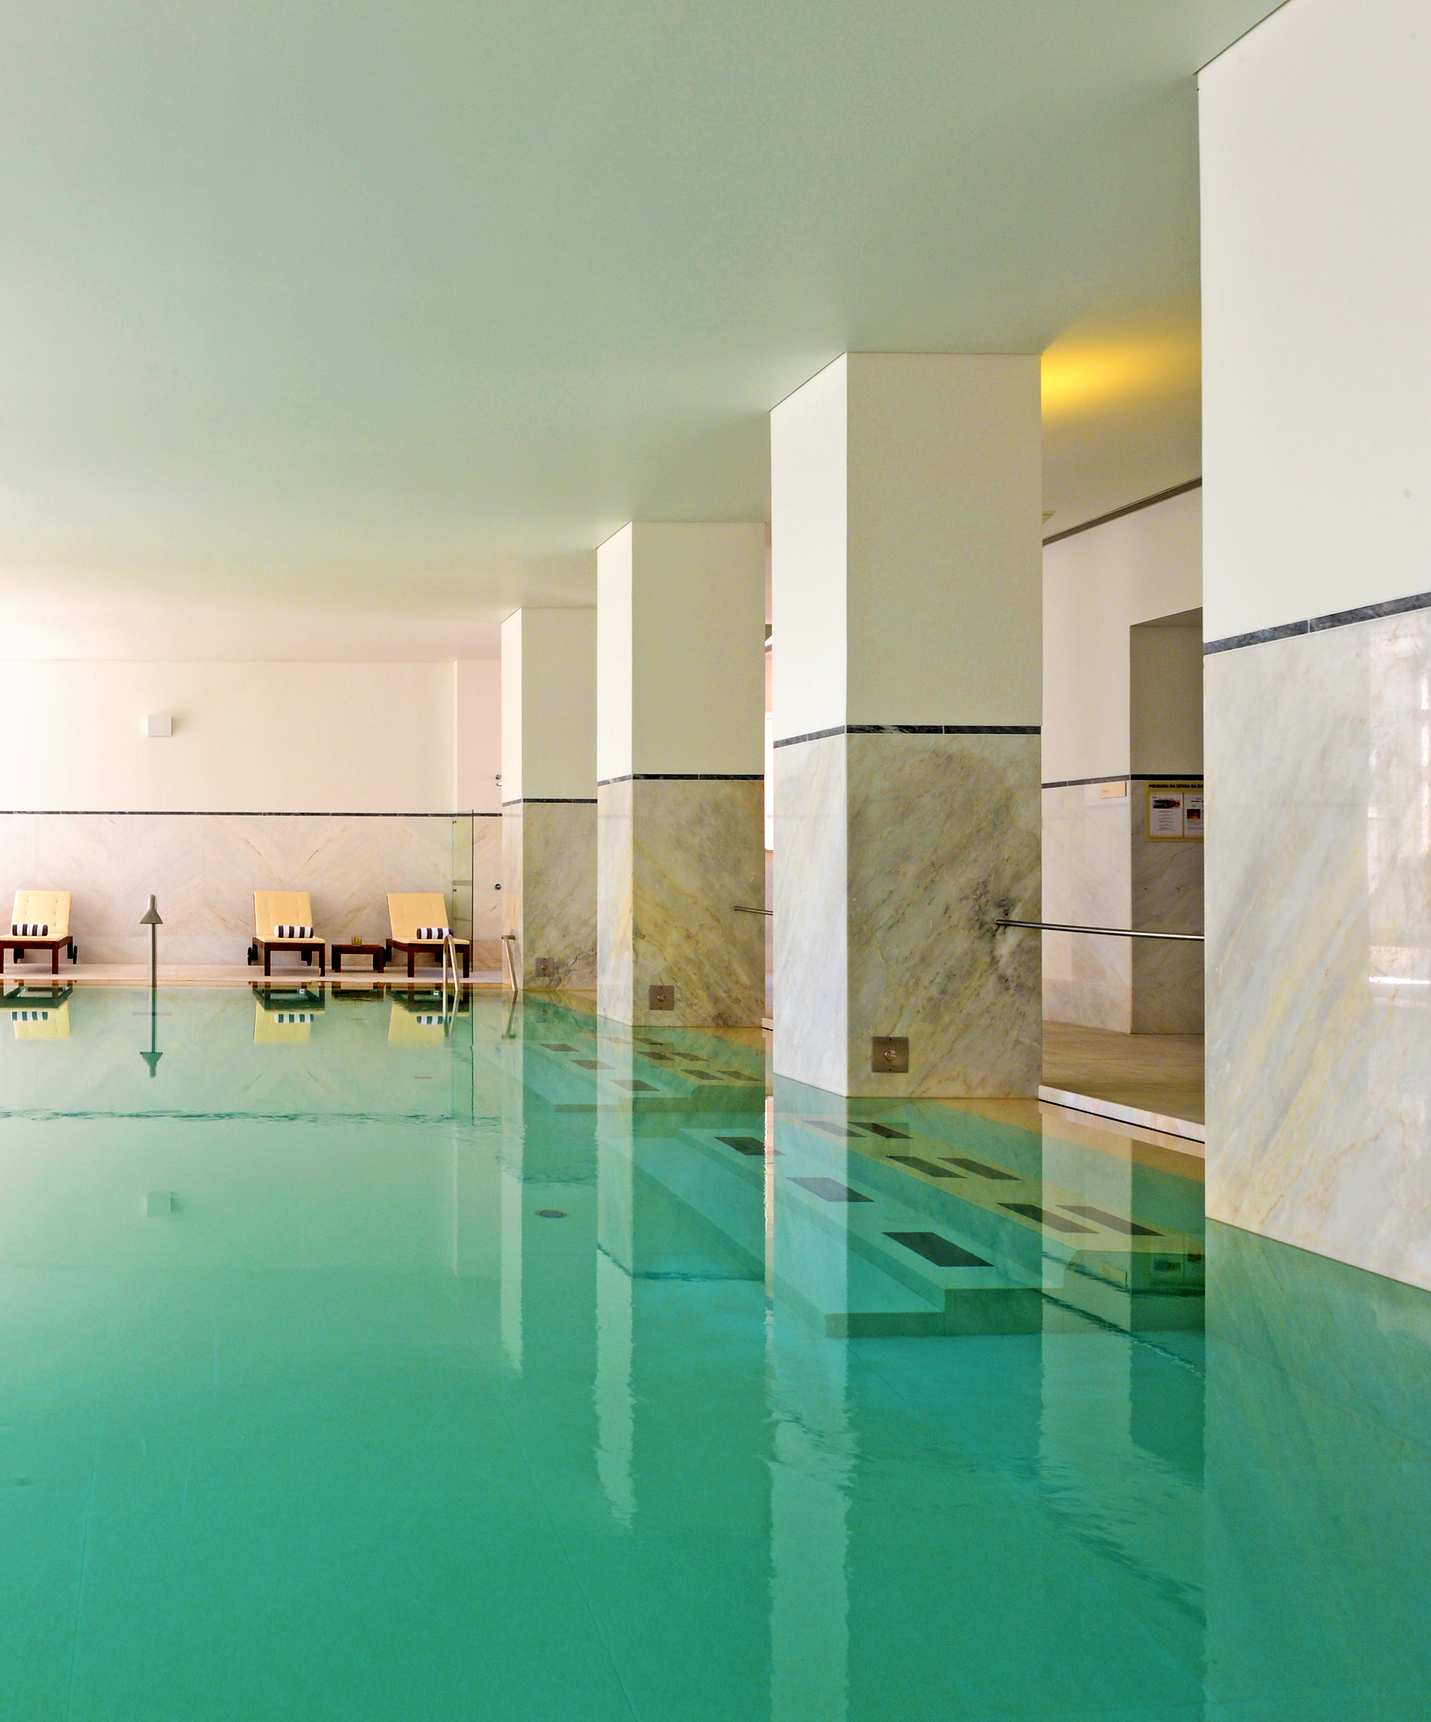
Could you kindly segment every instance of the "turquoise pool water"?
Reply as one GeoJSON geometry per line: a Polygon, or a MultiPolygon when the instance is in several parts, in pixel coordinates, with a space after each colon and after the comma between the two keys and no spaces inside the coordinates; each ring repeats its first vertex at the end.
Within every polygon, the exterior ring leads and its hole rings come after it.
{"type": "Polygon", "coordinates": [[[945,1722],[954,1718],[1424,1718],[1430,1708],[1431,1304],[1417,1292],[1202,1221],[1195,1162],[1029,1108],[851,1103],[778,1082],[769,1111],[759,1037],[622,1031],[579,1008],[482,996],[452,1017],[435,994],[375,996],[370,989],[161,993],[13,990],[0,1007],[0,1717],[35,1719],[497,1718],[583,1722],[945,1722]]]}

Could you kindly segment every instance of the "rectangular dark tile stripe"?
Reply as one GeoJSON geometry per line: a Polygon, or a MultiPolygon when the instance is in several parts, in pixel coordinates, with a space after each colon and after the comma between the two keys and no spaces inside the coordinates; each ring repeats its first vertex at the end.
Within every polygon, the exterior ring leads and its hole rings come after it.
{"type": "Polygon", "coordinates": [[[573,1061],[577,1066],[592,1070],[607,1070],[611,1067],[600,1060],[584,1058],[578,1058],[573,1061]]]}
{"type": "Polygon", "coordinates": [[[816,1119],[807,1119],[807,1123],[829,1135],[844,1140],[850,1137],[860,1137],[863,1133],[852,1126],[833,1123],[828,1121],[816,1119]]]}
{"type": "Polygon", "coordinates": [[[910,1140],[910,1133],[898,1128],[880,1123],[865,1121],[864,1128],[876,1135],[887,1139],[902,1140],[910,1140]]]}
{"type": "Polygon", "coordinates": [[[886,1232],[886,1236],[935,1265],[943,1267],[989,1267],[990,1263],[949,1240],[937,1233],[924,1231],[910,1232],[886,1232]]]}
{"type": "Polygon", "coordinates": [[[1004,1203],[1000,1205],[1009,1211],[1034,1220],[1045,1228],[1067,1233],[1092,1235],[1092,1228],[1071,1220],[1066,1217],[1033,1204],[1023,1203],[1004,1203]]]}
{"type": "Polygon", "coordinates": [[[915,735],[1004,735],[1037,736],[1042,733],[1039,725],[954,725],[851,724],[776,739],[772,745],[777,748],[842,735],[896,734],[915,735]]]}
{"type": "Polygon", "coordinates": [[[971,1158],[945,1155],[940,1157],[952,1164],[959,1166],[979,1176],[989,1179],[1004,1181],[1017,1181],[1014,1174],[991,1166],[971,1158]]]}
{"type": "Polygon", "coordinates": [[[631,1080],[617,1079],[615,1084],[632,1092],[658,1092],[655,1086],[638,1079],[631,1080]]]}
{"type": "Polygon", "coordinates": [[[576,1050],[574,1047],[566,1043],[539,1043],[544,1049],[559,1052],[570,1053],[576,1050]]]}
{"type": "Polygon", "coordinates": [[[764,1158],[765,1146],[763,1139],[750,1136],[720,1136],[716,1139],[723,1144],[746,1156],[764,1158]]]}
{"type": "Polygon", "coordinates": [[[601,787],[628,782],[684,782],[701,781],[724,782],[763,782],[764,772],[754,773],[642,773],[627,774],[599,780],[597,786],[601,787]]]}
{"type": "Polygon", "coordinates": [[[930,1176],[943,1179],[958,1178],[963,1176],[948,1167],[913,1155],[891,1154],[888,1158],[893,1162],[916,1169],[930,1176]]]}
{"type": "Polygon", "coordinates": [[[1069,780],[1055,780],[1041,783],[1043,789],[1086,786],[1112,782],[1124,782],[1203,781],[1203,774],[1199,772],[1170,772],[1159,773],[1138,773],[1126,772],[1069,780]]]}
{"type": "Polygon", "coordinates": [[[796,1177],[794,1182],[831,1203],[868,1203],[871,1198],[834,1179],[826,1177],[796,1177]]]}
{"type": "Polygon", "coordinates": [[[1131,1236],[1157,1237],[1163,1234],[1155,1229],[1092,1206],[1064,1203],[1066,1211],[1094,1221],[1109,1229],[1131,1236]]]}
{"type": "Polygon", "coordinates": [[[1204,654],[1208,655],[1285,638],[1321,632],[1406,613],[1431,607],[1431,591],[1323,615],[1304,620],[1211,641],[1204,645],[1204,654]]]}

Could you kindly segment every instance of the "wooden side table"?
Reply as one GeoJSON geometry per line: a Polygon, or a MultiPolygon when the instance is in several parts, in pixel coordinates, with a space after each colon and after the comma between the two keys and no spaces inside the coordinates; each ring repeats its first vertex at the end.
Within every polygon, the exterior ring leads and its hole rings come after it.
{"type": "Polygon", "coordinates": [[[385,967],[386,953],[384,943],[367,943],[335,942],[331,945],[332,969],[335,975],[342,972],[342,960],[344,956],[365,955],[373,957],[372,973],[381,973],[385,967]]]}

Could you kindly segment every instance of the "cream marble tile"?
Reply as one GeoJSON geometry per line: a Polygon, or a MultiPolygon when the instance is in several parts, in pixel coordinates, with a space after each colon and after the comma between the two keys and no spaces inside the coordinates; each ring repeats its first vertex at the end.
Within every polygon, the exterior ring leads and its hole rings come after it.
{"type": "MultiPolygon", "coordinates": [[[[1204,868],[1204,841],[1147,841],[1145,786],[1140,784],[1134,800],[1132,838],[1132,926],[1179,932],[1203,932],[1204,868]]],[[[1142,1034],[1201,1034],[1204,1028],[1204,953],[1200,946],[1141,940],[1132,942],[1132,1032],[1142,1034]]]]}
{"type": "Polygon", "coordinates": [[[1039,919],[1040,826],[1038,737],[860,734],[777,749],[776,990],[775,1068],[779,1074],[847,1095],[1033,1096],[1039,1083],[1041,994],[1038,933],[994,928],[997,916],[1039,919]],[[903,1075],[873,1072],[870,1043],[874,1036],[906,1036],[911,1070],[903,1075]]]}
{"type": "Polygon", "coordinates": [[[1208,778],[1212,797],[1208,838],[1208,1213],[1219,1219],[1422,1287],[1431,1287],[1431,776],[1431,613],[1420,611],[1214,655],[1207,663],[1208,778]]]}
{"type": "MultiPolygon", "coordinates": [[[[1077,925],[1132,926],[1130,799],[1100,799],[1097,785],[1072,785],[1042,790],[1042,884],[1044,919],[1077,925]]],[[[1043,938],[1043,1008],[1045,1019],[1126,1033],[1132,1027],[1132,940],[1050,933],[1043,938]]]]}
{"type": "Polygon", "coordinates": [[[775,748],[773,1068],[782,1075],[827,1092],[843,1093],[847,1076],[846,1048],[849,1013],[849,959],[846,741],[842,735],[775,748]]]}
{"type": "Polygon", "coordinates": [[[0,897],[24,884],[52,881],[73,893],[75,937],[86,960],[103,963],[147,962],[148,934],[138,924],[151,892],[157,896],[165,924],[160,936],[169,962],[227,965],[240,960],[252,932],[252,891],[281,885],[310,891],[318,931],[327,938],[386,936],[386,892],[405,889],[451,890],[450,821],[445,817],[400,816],[376,818],[257,815],[74,815],[7,816],[0,820],[0,857],[16,871],[0,878],[0,897]]]}
{"type": "Polygon", "coordinates": [[[597,848],[597,809],[594,804],[533,802],[505,808],[503,818],[505,887],[503,930],[517,934],[524,990],[587,990],[596,986],[597,848]],[[548,973],[536,973],[537,959],[546,958],[548,973]]]}
{"type": "Polygon", "coordinates": [[[737,913],[735,903],[761,906],[764,886],[763,783],[708,780],[643,781],[609,785],[599,790],[599,1007],[603,1015],[625,1023],[658,1023],[673,1027],[758,1025],[764,1013],[764,919],[737,913]],[[675,1010],[650,1012],[649,987],[675,986],[675,1010]]]}

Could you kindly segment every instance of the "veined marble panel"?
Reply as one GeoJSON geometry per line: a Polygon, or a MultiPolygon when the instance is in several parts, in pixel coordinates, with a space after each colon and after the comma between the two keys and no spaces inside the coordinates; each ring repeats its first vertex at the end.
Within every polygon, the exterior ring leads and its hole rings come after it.
{"type": "MultiPolygon", "coordinates": [[[[1101,785],[1063,785],[1042,790],[1042,883],[1043,919],[1077,925],[1132,926],[1130,799],[1125,782],[1122,799],[1103,798],[1101,785]]],[[[1132,1031],[1133,946],[1139,941],[1049,932],[1043,936],[1043,1015],[1048,1020],[1127,1033],[1132,1031]]]]}
{"type": "Polygon", "coordinates": [[[517,935],[523,990],[591,989],[596,985],[597,811],[595,804],[530,802],[504,808],[502,824],[504,858],[503,931],[517,935]],[[535,966],[538,958],[546,959],[550,969],[539,976],[535,966]]]}
{"type": "Polygon", "coordinates": [[[773,1070],[830,1093],[845,1093],[847,1077],[848,969],[847,865],[848,835],[846,737],[837,735],[774,749],[774,883],[773,1070]]]}
{"type": "Polygon", "coordinates": [[[632,805],[634,785],[630,780],[598,787],[597,1014],[622,1022],[632,1022],[634,841],[632,805]]]}
{"type": "Polygon", "coordinates": [[[14,890],[24,887],[67,889],[73,894],[72,930],[85,961],[147,963],[149,932],[138,923],[152,892],[165,922],[158,935],[163,962],[228,965],[241,960],[253,931],[253,891],[262,888],[308,890],[319,937],[337,940],[356,934],[366,942],[387,937],[387,892],[452,889],[451,820],[444,816],[340,816],[108,814],[11,814],[0,819],[0,913],[7,913],[14,890]]]}
{"type": "Polygon", "coordinates": [[[1040,748],[1037,736],[878,733],[833,737],[777,750],[777,849],[776,1072],[845,1095],[1032,1096],[1039,1082],[1041,1045],[1040,934],[993,926],[999,916],[1040,919],[1040,748]],[[906,1075],[873,1072],[870,1045],[875,1036],[907,1036],[911,1065],[906,1075]],[[805,896],[798,933],[778,924],[805,896]],[[818,750],[808,761],[780,757],[818,750]]]}
{"type": "Polygon", "coordinates": [[[1422,610],[1212,655],[1207,664],[1208,775],[1214,797],[1208,836],[1208,1213],[1236,1225],[1410,1283],[1431,1288],[1431,766],[1431,612],[1422,610]]]}
{"type": "MultiPolygon", "coordinates": [[[[1149,841],[1146,836],[1146,785],[1137,784],[1132,802],[1131,839],[1132,927],[1179,932],[1203,932],[1205,840],[1149,841]]],[[[1132,1011],[1131,1032],[1141,1034],[1196,1034],[1204,1032],[1204,952],[1201,946],[1148,940],[1131,940],[1132,1011]]]]}
{"type": "Polygon", "coordinates": [[[758,1026],[764,1012],[764,918],[735,912],[734,905],[764,906],[763,787],[760,781],[664,779],[602,785],[598,792],[598,1009],[619,1022],[671,1026],[758,1026]],[[651,985],[675,986],[675,1010],[651,1012],[648,1005],[651,985]]]}

